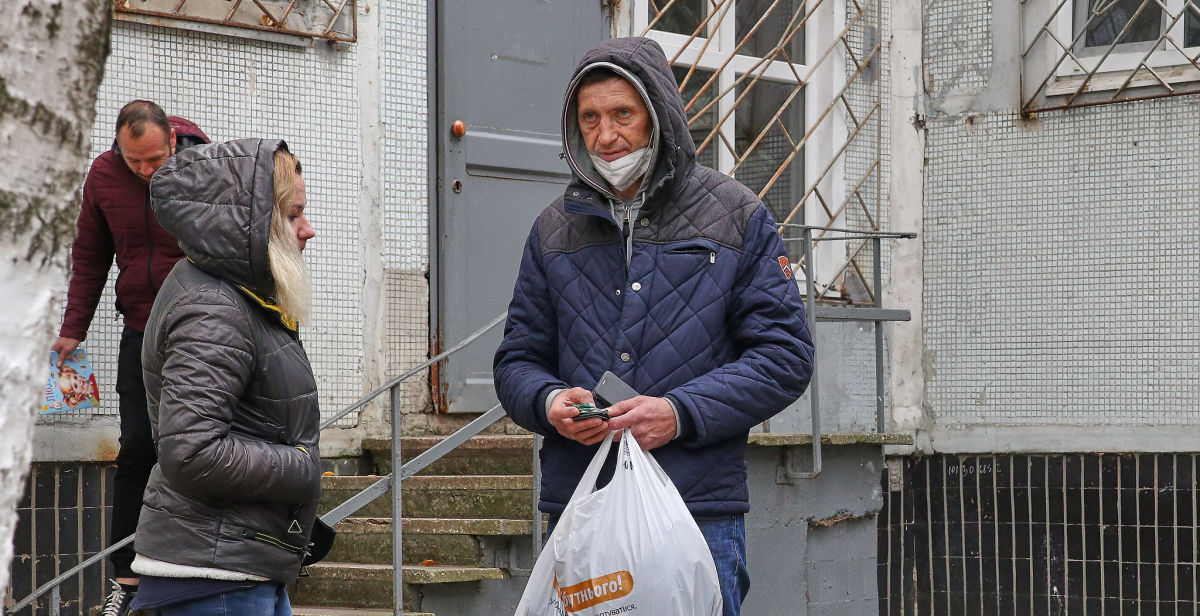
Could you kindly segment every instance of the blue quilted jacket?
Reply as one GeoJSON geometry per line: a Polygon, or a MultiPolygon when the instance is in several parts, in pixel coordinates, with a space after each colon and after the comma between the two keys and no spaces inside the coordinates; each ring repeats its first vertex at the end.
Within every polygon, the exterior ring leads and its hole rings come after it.
{"type": "Polygon", "coordinates": [[[674,77],[660,47],[648,38],[611,39],[590,51],[579,65],[564,104],[564,147],[575,178],[564,194],[540,214],[527,239],[502,342],[494,360],[495,385],[502,405],[517,424],[545,436],[541,457],[543,471],[540,510],[554,514],[562,511],[596,449],[561,437],[547,419],[545,401],[549,391],[577,386],[591,389],[608,369],[643,394],[670,398],[679,411],[680,435],[652,453],[677,487],[694,516],[707,517],[748,511],[744,453],[749,429],[785,408],[804,392],[812,372],[813,349],[800,295],[772,216],[753,192],[738,182],[698,163],[674,77]],[[631,77],[655,114],[660,135],[656,161],[644,186],[644,202],[632,224],[613,218],[609,202],[617,198],[591,165],[574,126],[574,91],[580,76],[600,65],[631,77]]]}

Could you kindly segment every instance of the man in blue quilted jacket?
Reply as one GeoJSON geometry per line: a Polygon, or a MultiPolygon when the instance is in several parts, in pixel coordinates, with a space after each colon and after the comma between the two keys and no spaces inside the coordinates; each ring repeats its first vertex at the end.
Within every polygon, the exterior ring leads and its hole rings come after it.
{"type": "MultiPolygon", "coordinates": [[[[562,121],[565,156],[574,176],[565,193],[540,214],[528,236],[501,346],[494,359],[495,386],[502,404],[516,423],[543,436],[541,510],[551,514],[552,523],[564,509],[597,445],[609,431],[628,428],[641,446],[652,453],[678,489],[710,545],[721,582],[726,616],[737,614],[748,587],[743,514],[749,510],[745,456],[748,430],[784,409],[804,392],[811,376],[814,351],[799,290],[774,221],[754,192],[727,176],[698,164],[682,101],[668,61],[658,44],[647,38],[608,39],[586,53],[566,91],[562,121]],[[611,371],[643,395],[613,405],[608,422],[598,418],[574,421],[576,403],[593,401],[591,390],[605,371],[611,371]]],[[[601,483],[611,477],[611,460],[601,483]]]]}

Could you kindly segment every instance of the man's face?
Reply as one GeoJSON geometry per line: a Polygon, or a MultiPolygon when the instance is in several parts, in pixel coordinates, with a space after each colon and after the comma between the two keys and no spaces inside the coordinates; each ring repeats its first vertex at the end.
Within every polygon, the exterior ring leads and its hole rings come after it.
{"type": "Polygon", "coordinates": [[[296,235],[299,249],[303,252],[307,240],[315,236],[315,232],[304,213],[306,205],[306,196],[304,182],[302,176],[297,175],[294,196],[294,200],[288,215],[288,221],[296,235]]]}
{"type": "Polygon", "coordinates": [[[132,172],[145,182],[149,183],[152,175],[174,153],[175,139],[174,129],[167,135],[159,127],[152,125],[145,126],[141,136],[134,137],[128,125],[121,128],[117,135],[117,143],[124,161],[132,172]]]}
{"type": "Polygon", "coordinates": [[[581,87],[577,96],[577,110],[578,124],[588,152],[607,161],[612,161],[649,145],[652,128],[652,120],[642,98],[631,83],[622,78],[616,77],[581,87]]]}

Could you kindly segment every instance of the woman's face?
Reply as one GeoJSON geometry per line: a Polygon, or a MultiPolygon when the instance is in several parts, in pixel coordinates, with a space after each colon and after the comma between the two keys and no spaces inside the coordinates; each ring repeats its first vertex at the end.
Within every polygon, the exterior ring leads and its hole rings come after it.
{"type": "Polygon", "coordinates": [[[287,219],[296,235],[299,250],[303,251],[307,241],[316,235],[304,212],[306,203],[305,185],[302,176],[297,175],[295,182],[294,201],[289,210],[287,219]]]}

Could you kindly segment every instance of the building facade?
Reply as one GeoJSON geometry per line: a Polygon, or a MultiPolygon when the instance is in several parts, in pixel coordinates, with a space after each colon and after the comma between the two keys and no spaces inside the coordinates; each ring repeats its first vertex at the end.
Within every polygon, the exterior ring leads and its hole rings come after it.
{"type": "MultiPolygon", "coordinates": [[[[818,573],[781,578],[809,590],[804,606],[759,585],[746,607],[794,606],[796,613],[965,614],[1186,613],[1198,590],[1196,461],[1200,384],[1200,244],[1195,147],[1200,77],[1200,12],[1191,0],[957,2],[946,0],[696,0],[575,3],[351,2],[337,19],[302,1],[289,22],[285,3],[266,2],[267,13],[197,21],[153,0],[139,13],[119,7],[93,135],[93,154],[109,149],[116,112],[128,99],[147,98],[197,123],[215,140],[282,136],[304,162],[314,239],[306,251],[314,277],[315,314],[302,333],[316,373],[325,418],[491,322],[506,306],[522,240],[533,218],[566,179],[556,132],[562,91],[579,54],[605,35],[648,35],[661,43],[676,69],[702,161],[756,189],[781,224],[798,277],[817,305],[818,387],[760,430],[778,434],[824,432],[856,445],[831,453],[829,471],[793,489],[766,477],[815,462],[805,446],[751,456],[765,507],[751,531],[752,558],[784,571],[789,561],[818,573]],[[863,448],[866,433],[905,434],[913,444],[863,448]],[[862,475],[878,476],[839,495],[825,483],[862,475]],[[784,547],[773,530],[796,522],[784,547]]],[[[103,392],[100,411],[42,417],[36,431],[35,466],[17,534],[13,598],[102,547],[106,469],[117,449],[113,379],[120,322],[106,293],[87,341],[103,392]]],[[[404,383],[399,399],[407,433],[441,433],[495,404],[488,391],[495,329],[452,359],[404,383]]],[[[323,432],[323,455],[353,461],[366,438],[389,435],[390,406],[376,401],[323,432]]],[[[81,578],[73,591],[86,605],[104,586],[100,570],[81,578]]],[[[191,0],[196,12],[223,3],[191,0]]]]}

